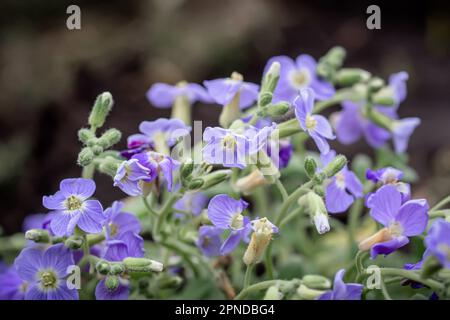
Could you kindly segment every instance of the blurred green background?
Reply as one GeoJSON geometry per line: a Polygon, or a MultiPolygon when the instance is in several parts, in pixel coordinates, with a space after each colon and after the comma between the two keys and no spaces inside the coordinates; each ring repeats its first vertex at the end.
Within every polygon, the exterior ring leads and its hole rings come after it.
{"type": "MultiPolygon", "coordinates": [[[[450,192],[450,91],[450,22],[449,5],[439,1],[421,2],[393,1],[380,4],[382,30],[367,30],[366,25],[366,7],[373,2],[361,1],[284,1],[255,0],[237,1],[185,0],[85,1],[1,0],[0,7],[0,224],[6,235],[20,230],[23,218],[28,214],[42,212],[41,196],[54,193],[61,178],[79,176],[81,170],[75,163],[80,146],[77,140],[77,130],[85,124],[92,103],[99,92],[109,90],[117,101],[107,125],[121,129],[125,136],[137,132],[138,122],[169,115],[169,111],[153,109],[144,96],[151,83],[159,81],[174,83],[184,79],[194,82],[227,76],[236,69],[250,81],[259,82],[266,60],[275,55],[284,54],[294,57],[303,52],[318,58],[334,45],[341,45],[348,50],[347,66],[361,67],[385,78],[391,73],[406,69],[410,75],[408,98],[400,108],[400,116],[420,116],[423,122],[413,135],[409,150],[411,166],[417,170],[421,181],[414,186],[415,196],[427,196],[431,203],[450,192]],[[66,29],[66,7],[75,3],[81,7],[81,30],[66,29]]],[[[124,194],[112,188],[109,177],[99,176],[97,195],[105,206],[124,194]]],[[[204,120],[204,126],[215,124],[220,107],[200,105],[194,108],[194,120],[204,120]]],[[[347,147],[334,143],[336,150],[349,155],[364,152],[373,154],[364,141],[347,147]]],[[[123,141],[118,147],[126,147],[123,141]]]]}

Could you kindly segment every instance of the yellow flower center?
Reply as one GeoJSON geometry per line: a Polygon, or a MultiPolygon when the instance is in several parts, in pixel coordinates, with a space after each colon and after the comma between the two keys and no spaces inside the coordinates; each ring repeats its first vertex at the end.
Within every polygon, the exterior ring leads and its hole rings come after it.
{"type": "Polygon", "coordinates": [[[49,289],[56,288],[57,286],[57,281],[58,283],[57,277],[54,271],[50,270],[45,270],[47,271],[42,271],[39,276],[40,280],[40,283],[43,289],[49,289]]]}
{"type": "Polygon", "coordinates": [[[82,201],[78,198],[72,195],[66,199],[66,203],[65,204],[68,211],[70,211],[79,210],[82,206],[82,201]]]}
{"type": "Polygon", "coordinates": [[[109,225],[110,229],[110,235],[113,236],[117,235],[117,234],[119,230],[119,229],[118,225],[114,223],[110,223],[109,225]]]}
{"type": "Polygon", "coordinates": [[[228,134],[223,138],[222,143],[223,147],[227,149],[234,150],[236,147],[236,139],[230,134],[228,134]]]}
{"type": "Polygon", "coordinates": [[[317,123],[316,119],[312,116],[311,115],[307,115],[306,118],[305,122],[306,124],[307,129],[314,129],[316,127],[317,123]]]}

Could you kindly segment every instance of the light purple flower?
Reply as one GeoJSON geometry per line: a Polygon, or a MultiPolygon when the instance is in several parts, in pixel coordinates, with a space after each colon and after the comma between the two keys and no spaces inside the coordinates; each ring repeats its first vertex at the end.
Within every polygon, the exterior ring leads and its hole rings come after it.
{"type": "Polygon", "coordinates": [[[150,182],[156,179],[159,173],[162,173],[167,183],[167,188],[170,193],[172,191],[173,177],[173,172],[179,167],[180,163],[168,156],[152,151],[148,151],[133,156],[132,159],[138,160],[140,165],[148,169],[149,171],[149,179],[145,182],[150,182]]]}
{"type": "Polygon", "coordinates": [[[28,287],[28,283],[21,279],[17,271],[14,266],[10,266],[5,272],[0,273],[0,300],[23,300],[25,296],[28,287]]]}
{"type": "Polygon", "coordinates": [[[203,139],[206,143],[203,149],[203,157],[205,161],[211,164],[221,164],[225,167],[233,167],[244,168],[246,165],[246,158],[248,154],[250,143],[246,136],[234,132],[230,130],[217,127],[207,127],[203,134],[203,139]]]}
{"type": "Polygon", "coordinates": [[[374,258],[380,254],[387,255],[409,243],[409,237],[419,235],[425,230],[428,220],[428,204],[425,199],[411,200],[402,203],[402,195],[393,185],[387,185],[380,188],[371,198],[367,205],[371,209],[370,214],[373,219],[385,226],[385,228],[381,230],[375,235],[370,238],[378,239],[371,247],[371,257],[374,258]]]}
{"type": "Polygon", "coordinates": [[[78,291],[75,289],[69,289],[66,284],[67,268],[74,264],[72,253],[62,244],[58,244],[50,247],[44,251],[34,248],[24,248],[16,259],[14,265],[19,275],[23,280],[28,282],[28,289],[25,295],[25,300],[78,300],[78,291]]]}
{"type": "Polygon", "coordinates": [[[394,94],[395,104],[394,108],[397,109],[400,104],[401,103],[406,99],[407,93],[406,81],[408,80],[409,76],[407,72],[403,71],[393,74],[389,77],[389,87],[393,89],[394,94]]]}
{"type": "Polygon", "coordinates": [[[273,102],[275,103],[281,101],[293,102],[300,90],[310,88],[315,91],[318,100],[325,100],[330,98],[334,95],[335,91],[333,87],[329,82],[319,79],[316,72],[316,62],[314,58],[305,54],[297,57],[295,61],[289,57],[285,56],[277,56],[272,58],[267,62],[264,73],[268,72],[269,69],[273,62],[279,62],[281,66],[280,73],[280,78],[274,94],[273,102]]]}
{"type": "MultiPolygon", "coordinates": [[[[338,213],[345,212],[357,198],[361,198],[363,195],[363,187],[356,174],[349,170],[347,166],[346,166],[334,176],[328,184],[326,188],[325,195],[326,206],[329,213],[338,213]]],[[[321,157],[323,166],[325,166],[335,158],[336,153],[333,149],[327,154],[321,157]]]]}
{"type": "Polygon", "coordinates": [[[242,109],[249,107],[257,100],[258,96],[259,86],[253,83],[245,82],[241,79],[227,78],[223,78],[219,79],[211,80],[204,81],[204,85],[207,89],[209,94],[214,101],[218,104],[224,106],[230,103],[237,94],[239,94],[239,107],[242,109]]]}
{"type": "Polygon", "coordinates": [[[191,126],[186,126],[182,120],[178,119],[172,119],[160,118],[154,121],[145,121],[141,122],[139,126],[139,130],[142,134],[135,134],[128,137],[127,143],[129,148],[133,148],[138,147],[143,145],[147,145],[154,144],[156,139],[164,141],[167,145],[169,147],[173,146],[177,141],[180,138],[189,134],[191,130],[191,126]]]}
{"type": "MultiPolygon", "coordinates": [[[[403,176],[403,172],[397,169],[390,167],[386,167],[376,170],[372,170],[368,169],[366,173],[366,178],[378,184],[385,185],[392,185],[396,187],[398,191],[402,194],[402,203],[410,199],[410,185],[406,183],[400,181],[403,176]]],[[[366,203],[370,201],[370,197],[374,194],[370,192],[367,196],[366,203]]]]}
{"type": "Polygon", "coordinates": [[[427,249],[424,256],[431,255],[435,256],[439,261],[443,268],[450,268],[450,223],[443,219],[439,218],[434,221],[425,238],[425,244],[427,249]]]}
{"type": "Polygon", "coordinates": [[[314,91],[308,88],[309,89],[301,89],[298,97],[294,101],[295,113],[302,129],[308,133],[315,142],[320,151],[321,154],[325,154],[329,152],[330,148],[327,139],[335,139],[332,129],[328,121],[324,116],[318,115],[312,115],[314,104],[315,95],[314,91]]]}
{"type": "Polygon", "coordinates": [[[240,200],[236,200],[225,194],[221,194],[213,197],[209,203],[208,208],[208,217],[215,227],[224,230],[231,230],[231,231],[228,237],[224,242],[220,250],[221,255],[225,255],[233,251],[242,240],[248,243],[249,239],[248,237],[251,231],[251,227],[250,218],[242,216],[242,212],[247,208],[248,203],[241,199],[240,200]]]}
{"type": "MultiPolygon", "coordinates": [[[[369,120],[362,114],[361,107],[353,102],[345,101],[342,104],[343,110],[336,115],[335,122],[335,126],[337,138],[339,142],[346,145],[351,144],[359,140],[363,136],[369,145],[375,148],[381,148],[389,140],[391,136],[390,132],[376,125],[369,120]]],[[[381,112],[386,110],[388,108],[378,108],[377,110],[381,112]]]]}
{"type": "Polygon", "coordinates": [[[152,176],[156,174],[156,168],[151,169],[140,164],[138,159],[133,158],[123,162],[118,168],[115,176],[114,177],[114,186],[119,187],[122,191],[131,196],[135,196],[142,195],[142,183],[152,181],[152,176]]]}
{"type": "Polygon", "coordinates": [[[95,294],[96,300],[128,300],[130,289],[128,280],[123,279],[119,277],[119,283],[118,287],[114,290],[110,290],[110,289],[106,287],[106,278],[99,281],[97,285],[95,290],[95,294]]]}
{"type": "Polygon", "coordinates": [[[416,128],[422,121],[418,118],[405,118],[394,122],[392,131],[394,147],[396,153],[404,153],[407,149],[410,137],[416,128]]]}
{"type": "Polygon", "coordinates": [[[171,85],[163,83],[154,83],[151,87],[146,94],[147,98],[155,107],[160,108],[170,108],[173,104],[176,98],[180,96],[185,96],[189,101],[191,105],[198,101],[209,103],[213,101],[205,89],[201,85],[194,83],[181,83],[177,85],[171,85]]]}
{"type": "Polygon", "coordinates": [[[223,230],[214,226],[202,226],[199,228],[198,239],[196,245],[202,252],[206,257],[212,257],[220,255],[220,251],[222,244],[221,235],[223,230]]]}
{"type": "Polygon", "coordinates": [[[176,210],[180,210],[192,213],[193,216],[198,216],[205,207],[208,202],[208,197],[204,193],[200,192],[186,192],[183,197],[178,200],[173,207],[176,210]]]}
{"type": "Polygon", "coordinates": [[[106,239],[109,240],[119,238],[125,233],[131,231],[132,233],[139,234],[141,230],[141,226],[139,221],[137,217],[133,214],[122,211],[123,206],[123,202],[115,201],[111,206],[105,210],[104,214],[106,218],[105,224],[106,228],[106,239]]]}
{"type": "Polygon", "coordinates": [[[52,196],[43,196],[43,205],[48,209],[53,210],[54,215],[51,220],[50,225],[52,231],[55,235],[60,236],[70,235],[73,233],[75,226],[88,233],[98,233],[102,231],[102,224],[104,220],[102,204],[96,200],[87,200],[94,194],[96,186],[94,181],[90,179],[75,178],[62,180],[60,184],[60,190],[52,196]]]}
{"type": "Polygon", "coordinates": [[[328,291],[323,294],[316,299],[319,300],[361,300],[361,297],[363,289],[363,285],[356,283],[344,283],[343,278],[345,274],[345,270],[341,269],[336,273],[333,286],[333,290],[328,291]]]}
{"type": "Polygon", "coordinates": [[[273,148],[272,146],[273,144],[270,145],[270,148],[268,148],[268,154],[271,158],[274,163],[278,163],[279,169],[282,169],[288,166],[290,160],[293,154],[294,149],[290,139],[286,138],[288,139],[280,139],[277,148],[273,148]],[[278,149],[278,154],[273,154],[273,149],[278,149]]]}

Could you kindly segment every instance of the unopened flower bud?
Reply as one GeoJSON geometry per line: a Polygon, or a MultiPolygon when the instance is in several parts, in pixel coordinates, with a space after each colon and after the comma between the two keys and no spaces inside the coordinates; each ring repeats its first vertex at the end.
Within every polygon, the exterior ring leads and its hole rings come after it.
{"type": "Polygon", "coordinates": [[[43,229],[32,229],[27,231],[26,230],[25,237],[28,241],[29,240],[33,241],[37,243],[47,243],[50,241],[50,237],[48,231],[43,229]]]}
{"type": "Polygon", "coordinates": [[[92,163],[92,162],[94,158],[94,154],[91,148],[90,147],[86,147],[82,149],[78,155],[77,163],[81,166],[83,167],[87,166],[92,163]]]}
{"type": "Polygon", "coordinates": [[[200,178],[197,178],[190,181],[188,187],[189,190],[196,190],[201,188],[204,184],[204,180],[200,178]]]}
{"type": "Polygon", "coordinates": [[[275,60],[270,66],[267,72],[264,77],[262,84],[261,92],[268,92],[273,94],[273,92],[274,92],[280,77],[280,72],[281,66],[279,62],[275,60]]]}
{"type": "Polygon", "coordinates": [[[110,264],[106,261],[102,260],[97,263],[95,267],[98,273],[103,274],[101,275],[106,275],[110,272],[111,268],[110,264]]]}
{"type": "Polygon", "coordinates": [[[307,286],[308,288],[322,290],[326,290],[331,288],[331,281],[327,278],[320,275],[305,275],[302,279],[303,284],[307,286]]]}
{"type": "Polygon", "coordinates": [[[192,173],[194,168],[194,163],[192,159],[190,158],[189,158],[181,165],[180,172],[181,177],[185,179],[191,176],[192,173]]]}
{"type": "Polygon", "coordinates": [[[236,188],[244,194],[247,195],[252,193],[254,189],[260,186],[266,185],[270,183],[265,179],[265,178],[261,171],[257,169],[253,171],[248,175],[242,178],[241,178],[236,181],[236,188]]]}
{"type": "Polygon", "coordinates": [[[207,189],[220,183],[226,180],[230,177],[231,173],[231,170],[225,169],[223,170],[217,170],[201,178],[199,178],[193,179],[189,185],[189,188],[192,190],[196,189],[194,185],[199,185],[203,189],[207,189]],[[204,183],[200,183],[201,180],[204,183]]]}
{"type": "Polygon", "coordinates": [[[163,269],[163,264],[159,262],[152,260],[144,258],[138,258],[128,257],[123,260],[123,263],[125,267],[128,272],[161,272],[163,269]]]}
{"type": "Polygon", "coordinates": [[[289,102],[285,101],[283,101],[276,104],[269,105],[267,108],[266,113],[269,116],[274,117],[281,116],[285,114],[289,111],[290,107],[291,106],[289,102]]]}
{"type": "Polygon", "coordinates": [[[103,126],[107,116],[111,110],[114,102],[111,93],[107,92],[104,92],[97,97],[95,102],[88,120],[89,125],[94,128],[99,128],[103,126]]]}
{"type": "Polygon", "coordinates": [[[115,128],[111,128],[104,132],[102,136],[98,139],[98,143],[103,149],[107,149],[119,142],[121,138],[121,132],[115,128]]]}
{"type": "Polygon", "coordinates": [[[263,299],[264,300],[281,300],[283,297],[283,293],[279,290],[278,286],[275,285],[268,288],[263,299]]]}
{"type": "Polygon", "coordinates": [[[278,232],[278,228],[274,225],[266,218],[260,218],[262,219],[255,220],[251,222],[253,231],[249,244],[243,256],[243,262],[247,265],[258,263],[265,249],[269,243],[272,238],[273,234],[278,232]]]}
{"type": "Polygon", "coordinates": [[[259,96],[259,106],[263,108],[269,105],[271,102],[273,98],[273,94],[270,92],[262,92],[259,96]]]}
{"type": "Polygon", "coordinates": [[[332,177],[337,173],[342,170],[347,163],[347,160],[345,156],[341,155],[337,155],[323,170],[323,171],[326,175],[327,179],[332,177]]]}
{"type": "Polygon", "coordinates": [[[98,156],[105,150],[99,145],[95,145],[91,147],[92,153],[93,151],[94,156],[98,156]]]}
{"type": "Polygon", "coordinates": [[[170,288],[174,288],[178,287],[182,284],[183,280],[180,276],[172,276],[165,274],[164,276],[158,279],[158,288],[161,289],[170,288]]]}
{"type": "Polygon", "coordinates": [[[336,74],[335,79],[336,83],[342,86],[350,86],[356,83],[361,82],[365,82],[369,80],[371,76],[372,75],[368,72],[362,69],[356,68],[346,68],[339,70],[336,74]]]}
{"type": "Polygon", "coordinates": [[[321,61],[325,60],[328,64],[336,68],[336,69],[341,67],[346,56],[346,52],[344,48],[339,46],[334,46],[336,47],[331,48],[324,57],[320,59],[321,61]]]}
{"type": "Polygon", "coordinates": [[[102,159],[101,163],[99,164],[98,169],[100,172],[108,175],[112,177],[114,177],[121,163],[121,161],[110,156],[105,157],[107,158],[102,159]]]}
{"type": "Polygon", "coordinates": [[[90,139],[96,138],[95,137],[94,133],[90,130],[86,128],[81,128],[78,132],[78,137],[81,142],[86,145],[90,139]]]}
{"type": "Polygon", "coordinates": [[[69,249],[76,250],[81,248],[83,244],[84,241],[82,237],[80,236],[75,235],[70,237],[65,240],[65,246],[69,248],[69,249]]]}
{"type": "Polygon", "coordinates": [[[310,157],[306,157],[304,164],[304,168],[307,175],[311,180],[314,176],[315,176],[317,168],[317,164],[315,160],[314,159],[310,157]]]}
{"type": "Polygon", "coordinates": [[[105,284],[106,288],[111,291],[115,291],[119,286],[120,283],[119,280],[118,276],[114,275],[110,275],[106,277],[105,284]]]}
{"type": "Polygon", "coordinates": [[[385,84],[384,80],[378,77],[373,77],[368,83],[369,89],[373,92],[375,92],[381,89],[385,84]]]}
{"type": "Polygon", "coordinates": [[[309,191],[308,193],[299,198],[298,203],[303,209],[311,218],[319,234],[323,234],[329,231],[330,229],[326,207],[322,198],[312,191],[309,191]]]}
{"type": "Polygon", "coordinates": [[[324,293],[325,293],[325,291],[317,290],[310,288],[303,284],[302,284],[298,287],[297,292],[297,294],[301,299],[306,300],[314,300],[324,293]]]}
{"type": "Polygon", "coordinates": [[[384,87],[377,92],[372,95],[372,101],[375,105],[392,106],[395,104],[395,97],[393,89],[390,87],[384,87]]]}

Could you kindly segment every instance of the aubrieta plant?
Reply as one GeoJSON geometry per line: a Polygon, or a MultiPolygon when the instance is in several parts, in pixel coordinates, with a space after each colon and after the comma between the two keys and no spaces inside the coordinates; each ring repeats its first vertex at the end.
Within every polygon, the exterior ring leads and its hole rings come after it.
{"type": "Polygon", "coordinates": [[[361,69],[343,67],[346,51],[336,46],[317,61],[306,53],[297,57],[275,56],[268,61],[259,84],[246,81],[240,73],[198,84],[181,81],[175,85],[155,83],[145,95],[154,107],[172,109],[172,117],[140,122],[137,133],[128,137],[126,150],[112,149],[121,139],[121,132],[116,127],[101,131],[114,103],[108,91],[97,96],[86,127],[79,129],[78,137],[82,145],[77,162],[81,169],[81,177],[62,177],[59,185],[42,198],[43,214],[30,215],[24,223],[25,236],[1,237],[0,298],[5,299],[225,299],[306,299],[329,300],[450,298],[450,223],[449,196],[433,207],[424,199],[417,199],[410,190],[416,174],[407,166],[408,140],[421,121],[417,118],[400,118],[398,112],[407,95],[407,72],[394,73],[387,82],[361,69]],[[199,129],[198,122],[191,123],[192,110],[198,102],[221,108],[218,126],[199,129]],[[333,149],[340,144],[352,144],[362,138],[374,149],[375,158],[359,154],[351,162],[333,149]],[[95,199],[97,174],[110,176],[110,188],[123,195],[109,205],[95,199]]]}

